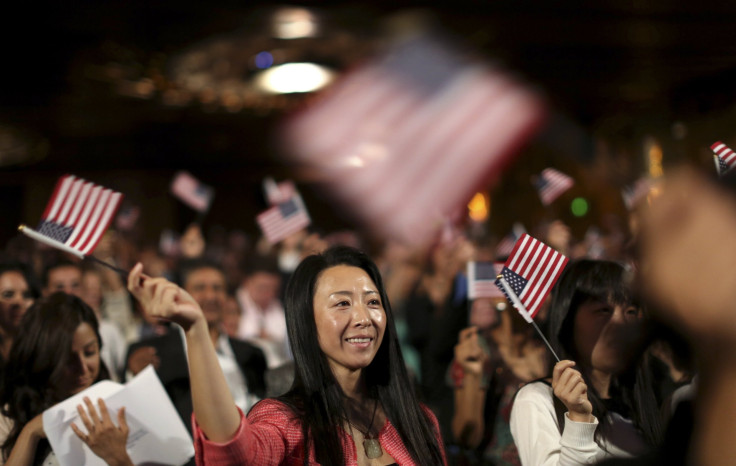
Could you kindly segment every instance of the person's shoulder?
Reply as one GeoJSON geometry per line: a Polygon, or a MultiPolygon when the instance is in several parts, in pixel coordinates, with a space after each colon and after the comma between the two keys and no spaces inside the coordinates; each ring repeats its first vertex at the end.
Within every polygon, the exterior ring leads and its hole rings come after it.
{"type": "Polygon", "coordinates": [[[233,350],[240,351],[246,353],[251,352],[251,353],[263,355],[263,351],[258,347],[244,340],[237,338],[232,337],[228,337],[228,340],[233,350]]]}
{"type": "Polygon", "coordinates": [[[263,421],[267,421],[271,423],[282,424],[287,424],[300,421],[298,415],[289,405],[282,401],[274,398],[266,398],[256,403],[247,414],[248,420],[252,423],[263,421]]]}
{"type": "Polygon", "coordinates": [[[521,387],[516,394],[515,401],[530,401],[538,399],[541,397],[550,398],[553,393],[551,385],[546,380],[537,380],[528,383],[521,387]]]}

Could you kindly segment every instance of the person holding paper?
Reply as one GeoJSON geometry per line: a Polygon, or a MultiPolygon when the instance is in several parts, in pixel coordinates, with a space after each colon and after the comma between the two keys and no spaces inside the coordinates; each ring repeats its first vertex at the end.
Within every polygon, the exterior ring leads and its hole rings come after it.
{"type": "Polygon", "coordinates": [[[626,269],[620,264],[607,261],[579,260],[568,264],[553,292],[549,318],[549,336],[553,348],[561,360],[552,369],[552,378],[525,385],[517,394],[511,413],[511,429],[523,466],[592,464],[610,456],[623,457],[637,455],[659,444],[662,434],[659,407],[644,362],[645,322],[641,308],[634,300],[628,286],[626,269]]]}
{"type": "Polygon", "coordinates": [[[151,315],[178,323],[185,330],[192,384],[196,459],[198,464],[349,464],[413,464],[430,465],[447,464],[436,417],[414,397],[399,346],[393,317],[377,267],[365,254],[353,248],[339,246],[303,259],[287,285],[285,304],[289,340],[295,357],[296,376],[291,390],[279,398],[263,400],[251,409],[247,417],[236,407],[217,359],[202,310],[194,299],[181,288],[162,278],[143,278],[141,264],[135,265],[129,276],[128,287],[151,315]]]}
{"type": "MultiPolygon", "coordinates": [[[[27,465],[56,463],[43,429],[42,415],[44,410],[101,380],[109,378],[109,373],[100,358],[101,339],[97,319],[93,310],[77,297],[59,291],[41,299],[28,310],[21,321],[17,337],[13,344],[0,384],[0,464],[27,465]]],[[[73,424],[74,431],[93,451],[110,465],[133,465],[126,451],[127,429],[123,409],[117,415],[117,425],[112,422],[103,401],[99,400],[100,414],[90,400],[85,400],[86,408],[78,407],[86,432],[73,424]]]]}

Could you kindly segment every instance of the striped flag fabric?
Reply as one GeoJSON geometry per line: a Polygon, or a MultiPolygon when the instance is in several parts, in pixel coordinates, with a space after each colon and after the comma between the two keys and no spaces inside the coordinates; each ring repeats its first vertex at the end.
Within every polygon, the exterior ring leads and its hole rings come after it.
{"type": "Polygon", "coordinates": [[[505,296],[495,284],[496,278],[502,271],[504,264],[499,262],[470,261],[467,265],[468,287],[468,299],[472,300],[480,298],[497,298],[505,296]]]}
{"type": "Polygon", "coordinates": [[[185,171],[178,171],[172,181],[170,189],[172,194],[188,206],[196,211],[203,213],[208,211],[214,197],[214,189],[211,187],[202,183],[189,173],[185,171]]]}
{"type": "Polygon", "coordinates": [[[257,216],[257,222],[261,230],[268,241],[273,244],[277,243],[292,234],[310,225],[311,220],[300,195],[295,193],[291,198],[283,202],[277,204],[271,207],[257,216]]]}
{"type": "Polygon", "coordinates": [[[72,250],[84,255],[88,255],[92,253],[110,224],[123,198],[121,193],[108,189],[72,175],[64,175],[58,181],[35,232],[62,244],[72,250]]]}
{"type": "Polygon", "coordinates": [[[285,123],[283,139],[289,163],[298,165],[317,179],[353,219],[379,237],[416,245],[434,240],[447,219],[463,209],[480,187],[497,176],[539,126],[545,116],[545,105],[539,95],[508,72],[483,63],[466,60],[467,54],[434,37],[418,35],[392,44],[386,52],[349,72],[302,112],[295,115],[285,123]]]}
{"type": "Polygon", "coordinates": [[[723,176],[736,165],[736,153],[723,143],[720,140],[711,145],[711,148],[714,153],[714,159],[718,175],[723,176]]]}
{"type": "Polygon", "coordinates": [[[573,186],[574,182],[572,178],[559,171],[552,168],[545,168],[537,178],[535,182],[535,186],[538,192],[541,201],[543,205],[548,206],[562,194],[573,186]]]}
{"type": "MultiPolygon", "coordinates": [[[[568,258],[540,241],[525,233],[517,242],[510,256],[504,265],[501,274],[528,312],[524,317],[530,321],[534,318],[567,264],[568,258]]],[[[499,280],[496,281],[497,286],[506,294],[499,280]]],[[[513,297],[506,295],[514,303],[513,297]]],[[[518,310],[524,315],[523,310],[518,310]]]]}
{"type": "Polygon", "coordinates": [[[521,223],[517,222],[513,224],[511,232],[503,238],[497,245],[495,253],[497,259],[506,259],[511,253],[514,246],[518,240],[526,231],[525,227],[521,223]]]}

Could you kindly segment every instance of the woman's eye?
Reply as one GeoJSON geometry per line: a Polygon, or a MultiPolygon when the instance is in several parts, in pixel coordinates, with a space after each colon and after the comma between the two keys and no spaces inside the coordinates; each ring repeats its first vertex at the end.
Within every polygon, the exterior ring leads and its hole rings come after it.
{"type": "Polygon", "coordinates": [[[347,301],[341,301],[337,303],[336,302],[336,306],[340,307],[344,307],[349,306],[349,302],[347,301]]]}
{"type": "Polygon", "coordinates": [[[369,301],[369,304],[375,306],[379,306],[381,305],[380,300],[376,299],[369,301]]]}
{"type": "Polygon", "coordinates": [[[15,293],[12,291],[5,291],[1,293],[0,296],[3,299],[12,299],[15,293]]]}

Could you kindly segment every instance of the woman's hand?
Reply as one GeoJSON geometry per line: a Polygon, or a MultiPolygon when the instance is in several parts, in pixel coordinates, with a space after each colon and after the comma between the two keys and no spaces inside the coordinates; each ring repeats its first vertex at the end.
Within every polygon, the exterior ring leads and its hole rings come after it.
{"type": "Polygon", "coordinates": [[[488,358],[480,345],[478,338],[477,327],[473,326],[461,330],[459,334],[458,343],[455,347],[455,359],[463,369],[465,373],[478,376],[482,375],[484,362],[488,358]]]}
{"type": "Polygon", "coordinates": [[[587,387],[581,374],[578,370],[574,369],[575,362],[567,360],[562,360],[555,365],[553,372],[552,388],[555,396],[562,401],[567,408],[570,420],[578,422],[593,422],[594,418],[592,414],[592,405],[588,399],[587,394],[587,387]]]}
{"type": "Polygon", "coordinates": [[[195,323],[200,322],[206,323],[202,310],[196,301],[184,290],[175,284],[163,278],[153,278],[142,275],[142,264],[138,263],[131,271],[128,278],[128,289],[140,302],[144,310],[149,316],[174,322],[178,324],[187,332],[195,323]]]}
{"type": "Polygon", "coordinates": [[[121,408],[118,412],[118,427],[113,424],[106,406],[102,399],[98,399],[99,415],[88,397],[84,397],[84,402],[87,408],[89,416],[82,405],[77,405],[77,410],[88,433],[86,434],[72,422],[71,427],[75,434],[98,456],[111,465],[129,465],[133,464],[126,450],[126,446],[129,430],[125,417],[125,408],[121,408]]]}

